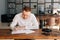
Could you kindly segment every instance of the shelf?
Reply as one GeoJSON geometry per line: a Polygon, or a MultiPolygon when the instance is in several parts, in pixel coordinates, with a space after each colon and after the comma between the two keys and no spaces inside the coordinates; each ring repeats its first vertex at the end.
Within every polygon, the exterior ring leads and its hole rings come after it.
{"type": "Polygon", "coordinates": [[[16,3],[14,2],[7,2],[10,3],[16,3]]]}
{"type": "Polygon", "coordinates": [[[25,3],[31,3],[29,2],[22,2],[25,3]]]}
{"type": "Polygon", "coordinates": [[[30,2],[30,0],[21,0],[24,2],[30,2]]]}
{"type": "Polygon", "coordinates": [[[38,5],[41,4],[45,5],[44,4],[46,3],[38,3],[38,5]]]}
{"type": "Polygon", "coordinates": [[[6,0],[9,2],[15,2],[15,0],[6,0]]]}
{"type": "Polygon", "coordinates": [[[16,5],[22,5],[22,3],[16,3],[16,5]]]}
{"type": "Polygon", "coordinates": [[[14,8],[7,8],[10,9],[16,9],[14,8]]]}
{"type": "Polygon", "coordinates": [[[25,3],[38,3],[36,2],[22,2],[25,3]]]}
{"type": "Polygon", "coordinates": [[[29,2],[32,3],[38,3],[36,2],[29,2]]]}

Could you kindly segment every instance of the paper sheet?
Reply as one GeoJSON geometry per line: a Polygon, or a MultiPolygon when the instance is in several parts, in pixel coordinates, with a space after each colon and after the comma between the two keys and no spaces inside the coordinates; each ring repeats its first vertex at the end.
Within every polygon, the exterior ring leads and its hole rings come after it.
{"type": "Polygon", "coordinates": [[[17,34],[24,33],[28,34],[36,32],[32,30],[18,30],[16,31],[12,31],[12,34],[17,34]]]}
{"type": "Polygon", "coordinates": [[[59,30],[60,27],[58,26],[50,26],[49,28],[57,30],[59,30]]]}
{"type": "Polygon", "coordinates": [[[59,26],[54,26],[51,28],[59,30],[59,26]]]}

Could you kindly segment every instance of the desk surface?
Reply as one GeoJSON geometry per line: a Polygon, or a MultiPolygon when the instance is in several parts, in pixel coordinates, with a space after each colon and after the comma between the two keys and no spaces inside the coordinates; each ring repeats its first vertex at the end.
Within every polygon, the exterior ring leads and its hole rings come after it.
{"type": "Polygon", "coordinates": [[[27,34],[13,34],[15,35],[11,34],[11,30],[9,29],[0,29],[0,39],[7,39],[5,38],[10,39],[44,39],[42,38],[47,39],[51,39],[51,38],[55,39],[53,38],[57,39],[60,38],[60,36],[56,36],[48,35],[50,36],[42,35],[42,31],[39,29],[40,30],[35,30],[36,32],[35,33],[27,34]]]}

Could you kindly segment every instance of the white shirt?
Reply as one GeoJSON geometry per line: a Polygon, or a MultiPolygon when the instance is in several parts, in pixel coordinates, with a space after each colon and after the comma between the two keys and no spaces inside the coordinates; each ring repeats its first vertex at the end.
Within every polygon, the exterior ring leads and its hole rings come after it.
{"type": "Polygon", "coordinates": [[[29,18],[25,19],[22,18],[22,13],[20,13],[16,15],[13,20],[10,26],[12,30],[15,26],[16,28],[17,23],[19,27],[21,26],[25,26],[25,29],[39,29],[39,25],[35,16],[33,16],[35,15],[31,13],[29,16],[29,18]]]}

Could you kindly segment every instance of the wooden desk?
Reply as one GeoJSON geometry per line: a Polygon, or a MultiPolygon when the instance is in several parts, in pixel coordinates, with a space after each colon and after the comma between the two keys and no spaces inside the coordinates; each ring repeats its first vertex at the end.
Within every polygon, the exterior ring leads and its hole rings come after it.
{"type": "Polygon", "coordinates": [[[0,29],[0,39],[59,39],[60,37],[60,36],[55,36],[49,35],[51,36],[47,36],[40,34],[43,32],[39,29],[40,30],[34,30],[37,32],[30,34],[14,34],[16,35],[11,34],[11,33],[10,29],[0,29]]]}

